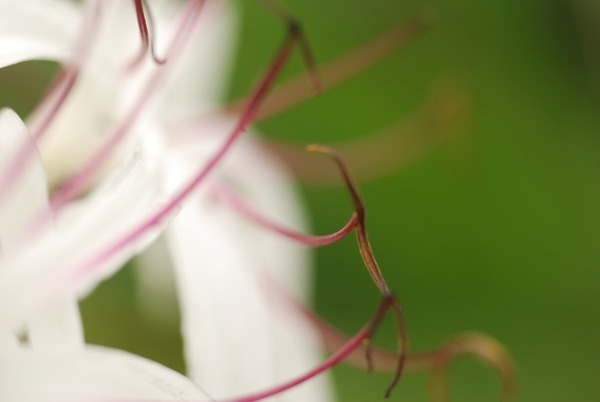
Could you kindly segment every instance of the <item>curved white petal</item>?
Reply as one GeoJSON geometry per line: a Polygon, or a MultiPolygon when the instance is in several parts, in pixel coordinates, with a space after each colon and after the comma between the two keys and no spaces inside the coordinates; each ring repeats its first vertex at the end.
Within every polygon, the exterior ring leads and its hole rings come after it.
{"type": "Polygon", "coordinates": [[[128,242],[114,253],[105,252],[144,220],[159,204],[161,197],[156,179],[145,172],[141,155],[137,154],[90,196],[72,205],[60,216],[53,228],[29,245],[29,252],[20,253],[4,260],[0,275],[0,327],[6,325],[13,327],[22,324],[50,303],[60,302],[63,297],[75,293],[80,296],[85,295],[101,281],[112,274],[160,233],[164,225],[158,225],[134,241],[128,242]]]}
{"type": "Polygon", "coordinates": [[[9,109],[1,109],[0,114],[0,176],[4,176],[16,157],[23,151],[35,154],[22,169],[20,178],[9,194],[2,194],[3,201],[0,211],[0,254],[10,252],[11,247],[15,246],[17,242],[23,227],[33,215],[48,205],[46,177],[33,142],[25,125],[16,113],[9,109]]]}
{"type": "MultiPolygon", "coordinates": [[[[309,267],[307,250],[262,230],[251,224],[237,213],[220,204],[207,191],[208,182],[205,187],[197,192],[173,221],[166,232],[175,266],[182,313],[185,354],[191,378],[204,386],[207,391],[217,398],[248,394],[274,386],[301,374],[320,363],[317,343],[306,324],[299,321],[298,316],[279,306],[266,289],[266,272],[270,272],[279,282],[296,289],[295,293],[305,294],[309,267]]],[[[282,167],[261,151],[251,139],[238,143],[219,171],[213,173],[213,180],[223,180],[244,193],[275,217],[301,230],[303,219],[296,196],[282,167]]],[[[173,153],[167,163],[171,182],[180,182],[197,168],[198,160],[206,160],[220,141],[204,137],[195,146],[191,144],[173,153]]],[[[325,378],[319,378],[281,395],[279,401],[327,401],[331,395],[325,378]]]]}
{"type": "MultiPolygon", "coordinates": [[[[4,200],[0,222],[0,239],[1,249],[6,257],[10,258],[11,253],[15,253],[20,248],[27,247],[17,243],[21,238],[24,227],[36,214],[48,207],[46,177],[36,150],[35,145],[31,139],[23,122],[12,110],[4,109],[0,111],[0,174],[4,175],[17,157],[27,158],[18,154],[22,152],[33,153],[33,157],[28,158],[25,166],[21,167],[19,179],[4,200]]],[[[71,295],[65,295],[63,301],[52,306],[48,306],[28,323],[28,337],[31,344],[37,347],[49,347],[81,345],[83,341],[82,328],[76,302],[71,295]]],[[[11,336],[6,333],[5,338],[11,336]]],[[[7,342],[0,345],[7,346],[7,342]]],[[[31,251],[27,248],[25,252],[31,251]]]]}
{"type": "Polygon", "coordinates": [[[63,402],[74,402],[108,400],[113,402],[131,400],[158,400],[162,401],[207,400],[207,395],[183,376],[155,362],[118,350],[89,346],[82,350],[66,351],[45,351],[19,350],[0,352],[0,400],[5,401],[34,402],[42,401],[63,402]]]}
{"type": "Polygon", "coordinates": [[[79,28],[80,18],[77,3],[73,1],[47,0],[30,0],[24,1],[0,0],[0,68],[28,60],[64,60],[71,55],[73,45],[79,28]]]}

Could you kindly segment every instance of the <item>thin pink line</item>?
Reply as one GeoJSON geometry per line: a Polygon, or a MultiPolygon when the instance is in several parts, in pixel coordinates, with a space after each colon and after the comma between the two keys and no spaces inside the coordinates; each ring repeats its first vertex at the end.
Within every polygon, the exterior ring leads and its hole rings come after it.
{"type": "MultiPolygon", "coordinates": [[[[108,139],[79,172],[75,173],[65,184],[58,189],[50,201],[51,208],[40,210],[22,232],[24,238],[33,235],[42,228],[53,217],[56,212],[78,194],[92,178],[94,174],[106,160],[111,152],[125,136],[128,130],[133,124],[153,92],[158,86],[166,70],[172,63],[160,68],[152,78],[128,115],[115,130],[108,139]]],[[[171,40],[169,58],[174,60],[180,54],[192,32],[205,0],[190,0],[185,10],[177,31],[171,40]]]]}
{"type": "Polygon", "coordinates": [[[354,337],[347,342],[341,349],[331,356],[322,364],[318,367],[299,377],[286,383],[267,391],[262,392],[254,395],[230,400],[225,402],[254,402],[282,393],[311,379],[329,370],[341,362],[358,348],[361,347],[364,340],[368,339],[371,333],[371,328],[368,327],[363,329],[354,337]]]}
{"type": "Polygon", "coordinates": [[[232,207],[233,209],[242,214],[257,224],[265,228],[306,246],[315,247],[319,247],[329,245],[337,242],[341,240],[351,233],[358,221],[356,213],[354,213],[346,224],[339,230],[334,233],[326,235],[310,235],[291,230],[282,226],[277,223],[272,221],[254,209],[232,191],[224,186],[220,186],[214,190],[217,196],[232,207]]]}
{"type": "Polygon", "coordinates": [[[250,98],[247,105],[238,122],[222,146],[206,165],[200,169],[190,182],[186,185],[164,206],[148,219],[84,264],[72,274],[71,280],[77,280],[79,276],[84,275],[110,258],[154,227],[161,224],[163,220],[177,208],[181,202],[191,194],[204,179],[215,168],[235,142],[244,132],[246,128],[252,121],[263,99],[288,59],[294,44],[294,38],[289,38],[286,42],[269,69],[250,98]]]}
{"type": "MultiPolygon", "coordinates": [[[[306,382],[328,371],[340,363],[356,350],[361,347],[363,342],[371,335],[373,325],[369,325],[362,329],[353,337],[344,344],[337,352],[332,355],[316,368],[301,376],[269,390],[258,393],[254,395],[225,400],[211,399],[211,402],[255,402],[280,394],[306,382]]],[[[107,400],[93,400],[97,402],[103,401],[108,402],[162,402],[157,400],[148,400],[114,399],[112,398],[107,400]]]]}

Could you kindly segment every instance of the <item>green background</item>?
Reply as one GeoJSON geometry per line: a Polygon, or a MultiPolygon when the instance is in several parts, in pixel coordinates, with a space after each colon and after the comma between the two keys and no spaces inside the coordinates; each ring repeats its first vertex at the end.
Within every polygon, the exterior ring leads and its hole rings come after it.
{"type": "MultiPolygon", "coordinates": [[[[493,334],[510,350],[518,366],[519,401],[600,401],[600,328],[599,319],[600,251],[600,97],[600,3],[594,0],[510,0],[352,1],[348,0],[290,1],[283,2],[302,23],[320,63],[331,60],[408,19],[424,7],[434,8],[439,22],[430,32],[370,71],[317,98],[259,124],[259,128],[266,136],[301,143],[329,143],[370,135],[394,123],[427,102],[435,88],[458,88],[466,99],[466,121],[450,141],[409,166],[360,185],[369,213],[369,231],[375,252],[389,284],[405,308],[412,351],[430,349],[467,329],[493,334]]],[[[182,368],[176,327],[150,331],[134,307],[132,271],[128,268],[103,286],[82,306],[88,340],[140,352],[176,368],[182,368]]],[[[317,251],[316,311],[344,330],[353,333],[369,318],[379,299],[359,257],[353,238],[317,251]]],[[[229,96],[232,100],[244,95],[273,55],[285,34],[282,24],[252,1],[240,1],[243,9],[242,37],[229,96]]],[[[328,233],[344,223],[352,208],[342,187],[319,188],[307,186],[303,188],[315,233],[328,233]]],[[[491,371],[466,358],[452,369],[453,396],[456,401],[498,401],[499,385],[491,371]]],[[[339,400],[347,402],[381,400],[390,376],[368,375],[357,369],[341,367],[334,370],[339,400]]],[[[404,376],[391,401],[426,401],[426,375],[404,376]]],[[[1,77],[6,104],[26,110],[29,90],[24,84],[17,89],[9,77],[20,72],[3,71],[1,77]]],[[[382,346],[393,346],[393,328],[388,321],[376,338],[382,346]]],[[[304,70],[297,55],[283,75],[290,78],[304,70]]]]}

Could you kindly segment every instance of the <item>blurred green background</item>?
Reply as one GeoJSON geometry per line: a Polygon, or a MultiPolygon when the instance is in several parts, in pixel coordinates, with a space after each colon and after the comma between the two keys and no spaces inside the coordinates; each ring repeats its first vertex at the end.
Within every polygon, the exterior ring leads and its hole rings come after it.
{"type": "MultiPolygon", "coordinates": [[[[283,2],[303,24],[319,62],[329,61],[405,21],[425,7],[436,11],[438,22],[430,32],[370,71],[317,98],[259,124],[259,128],[266,136],[301,143],[334,143],[375,133],[422,107],[439,88],[454,88],[467,118],[448,142],[405,168],[360,184],[369,212],[369,231],[375,252],[389,284],[404,306],[412,351],[430,349],[464,331],[475,330],[493,335],[509,349],[518,365],[519,401],[600,401],[600,296],[600,137],[600,3],[595,0],[516,1],[446,0],[362,0],[288,1],[283,2]]],[[[89,341],[130,349],[181,369],[180,342],[173,328],[149,331],[132,302],[133,273],[129,268],[102,286],[82,307],[89,341]]],[[[317,251],[315,304],[318,312],[347,332],[354,332],[369,318],[379,299],[359,257],[353,238],[317,251]]],[[[239,1],[243,11],[243,26],[229,100],[245,95],[273,54],[285,34],[282,24],[252,1],[239,1]]],[[[342,187],[303,187],[315,233],[333,231],[346,220],[352,208],[342,187]]],[[[455,363],[452,378],[454,401],[498,401],[499,385],[493,373],[468,358],[455,363]]],[[[342,366],[334,371],[340,402],[381,400],[390,376],[369,374],[342,366]]],[[[395,392],[391,401],[426,401],[426,375],[407,375],[395,392]]],[[[393,347],[393,328],[388,321],[376,338],[381,345],[393,347]]],[[[303,72],[302,60],[296,56],[284,75],[290,77],[303,72]]],[[[27,98],[10,86],[10,71],[2,73],[4,92],[27,98]]],[[[10,105],[18,109],[25,101],[15,98],[10,105]]]]}

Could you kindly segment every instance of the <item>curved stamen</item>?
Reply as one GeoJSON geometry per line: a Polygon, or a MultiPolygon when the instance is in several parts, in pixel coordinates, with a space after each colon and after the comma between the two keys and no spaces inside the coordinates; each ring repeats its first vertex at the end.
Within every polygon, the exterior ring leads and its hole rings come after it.
{"type": "MultiPolygon", "coordinates": [[[[516,378],[514,365],[510,356],[503,346],[494,339],[484,334],[474,333],[467,333],[454,338],[439,348],[431,351],[407,354],[404,373],[416,373],[429,371],[431,375],[431,394],[434,401],[448,401],[447,392],[449,388],[447,384],[447,373],[450,363],[463,356],[470,355],[491,366],[497,371],[502,383],[502,401],[506,402],[513,401],[516,395],[516,378]]],[[[276,296],[278,301],[283,301],[288,305],[314,328],[320,336],[325,349],[330,352],[337,350],[343,345],[347,343],[350,337],[332,326],[288,292],[272,278],[268,277],[266,282],[269,290],[276,296]]],[[[371,351],[375,372],[394,372],[397,368],[398,354],[392,351],[376,348],[371,351]]],[[[364,356],[358,348],[347,356],[343,362],[359,368],[370,369],[369,365],[365,363],[364,356]]]]}
{"type": "MultiPolygon", "coordinates": [[[[288,60],[296,40],[296,35],[292,31],[286,39],[282,47],[262,79],[257,86],[244,111],[239,118],[237,123],[221,147],[212,157],[165,205],[137,226],[103,250],[70,272],[69,277],[60,279],[69,282],[75,282],[96,269],[103,263],[119,253],[123,249],[141,237],[153,228],[159,225],[172,214],[189,195],[194,191],[215,168],[227,153],[239,137],[244,133],[247,126],[251,124],[259,106],[288,60]]],[[[56,286],[63,287],[65,283],[59,282],[56,286]]]]}
{"type": "MultiPolygon", "coordinates": [[[[317,68],[310,51],[305,52],[305,62],[314,83],[317,78],[319,83],[317,89],[321,92],[331,89],[349,80],[379,63],[400,49],[408,45],[427,31],[432,24],[432,19],[425,13],[421,13],[398,27],[387,32],[360,47],[341,56],[317,68]],[[311,72],[318,70],[318,74],[311,72]]],[[[306,88],[306,76],[302,75],[285,82],[274,89],[270,96],[263,104],[255,117],[257,122],[283,112],[311,98],[315,94],[306,88]]],[[[179,130],[190,127],[195,127],[213,115],[205,113],[172,123],[179,130]]],[[[216,112],[237,114],[246,102],[243,98],[216,112]]],[[[285,19],[287,15],[273,6],[267,7],[275,14],[285,19]]]]}
{"type": "Polygon", "coordinates": [[[272,0],[254,0],[259,4],[286,23],[289,31],[293,31],[297,33],[298,42],[297,42],[303,58],[313,90],[317,94],[321,92],[322,86],[314,54],[308,41],[302,29],[299,21],[294,17],[289,14],[279,5],[272,0]]]}
{"type": "MultiPolygon", "coordinates": [[[[321,87],[322,91],[331,89],[347,81],[384,60],[400,49],[411,43],[429,29],[432,23],[430,18],[424,15],[418,15],[396,28],[389,31],[360,47],[324,65],[319,67],[319,76],[321,80],[321,87]]],[[[273,92],[273,96],[261,108],[258,119],[266,119],[297,105],[311,98],[313,94],[306,90],[303,76],[289,81],[273,92]]],[[[228,107],[227,111],[235,112],[241,105],[237,102],[228,107]]]]}
{"type": "MultiPolygon", "coordinates": [[[[104,164],[113,151],[122,141],[130,130],[158,87],[169,68],[163,68],[156,71],[147,84],[130,111],[110,135],[107,140],[102,146],[77,173],[70,177],[56,192],[51,201],[52,210],[57,210],[74,197],[89,184],[95,174],[104,164]]],[[[184,44],[191,35],[191,26],[197,21],[205,0],[191,0],[183,14],[182,19],[169,47],[168,57],[173,58],[180,53],[184,44]]]]}
{"type": "MultiPolygon", "coordinates": [[[[393,389],[399,381],[404,366],[407,350],[407,337],[402,308],[392,295],[375,258],[372,248],[369,241],[366,229],[366,211],[364,205],[357,188],[343,159],[339,153],[333,149],[320,145],[313,144],[308,146],[307,151],[322,154],[329,156],[337,165],[341,173],[353,203],[357,217],[356,233],[359,250],[364,263],[373,280],[383,296],[392,298],[392,310],[394,314],[398,335],[398,343],[399,351],[396,370],[393,378],[386,392],[386,397],[390,396],[393,389]]],[[[367,360],[370,368],[372,366],[371,355],[369,346],[367,346],[367,360]]]]}
{"type": "MultiPolygon", "coordinates": [[[[44,226],[59,209],[81,193],[94,177],[98,170],[102,168],[114,149],[122,142],[148,102],[162,81],[169,67],[158,69],[151,78],[130,110],[102,145],[92,156],[80,170],[71,176],[56,190],[50,201],[50,208],[45,208],[35,215],[31,221],[22,232],[22,237],[32,236],[44,226]]],[[[181,53],[187,41],[190,37],[204,4],[206,0],[190,0],[186,8],[183,12],[179,26],[172,39],[169,49],[169,57],[174,58],[181,53]]]]}
{"type": "Polygon", "coordinates": [[[129,66],[128,69],[131,70],[140,63],[149,51],[154,62],[159,65],[166,63],[167,59],[158,57],[155,48],[155,41],[154,26],[152,14],[146,0],[133,0],[141,39],[141,48],[139,53],[129,66]]]}
{"type": "Polygon", "coordinates": [[[516,397],[517,384],[514,365],[509,355],[501,344],[494,339],[483,334],[469,333],[458,337],[447,343],[443,347],[437,351],[421,354],[422,358],[428,358],[432,362],[431,393],[432,400],[436,401],[445,402],[449,400],[448,394],[447,377],[447,369],[450,363],[462,355],[471,355],[488,364],[495,368],[503,382],[502,391],[502,401],[507,402],[514,401],[516,397]]]}
{"type": "Polygon", "coordinates": [[[333,234],[319,236],[303,234],[286,228],[264,216],[239,197],[231,190],[223,186],[219,186],[214,189],[215,195],[222,201],[257,224],[268,230],[272,231],[301,244],[312,247],[319,247],[329,245],[337,242],[341,240],[351,233],[357,223],[357,214],[353,214],[347,223],[339,230],[333,234]]]}
{"type": "Polygon", "coordinates": [[[254,395],[232,399],[225,402],[253,402],[277,395],[297,386],[329,370],[344,360],[349,355],[356,350],[362,347],[363,343],[372,337],[374,333],[388,309],[393,308],[392,299],[384,297],[378,308],[374,317],[369,324],[368,324],[346,343],[334,354],[318,367],[303,375],[293,380],[274,388],[254,395]]]}

